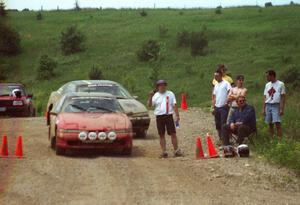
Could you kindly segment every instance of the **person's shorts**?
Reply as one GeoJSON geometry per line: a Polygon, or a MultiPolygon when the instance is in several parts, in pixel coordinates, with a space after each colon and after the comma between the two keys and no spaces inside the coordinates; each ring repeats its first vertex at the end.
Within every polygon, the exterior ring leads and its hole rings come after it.
{"type": "Polygon", "coordinates": [[[173,115],[158,115],[160,116],[156,116],[156,121],[158,133],[160,135],[164,135],[167,129],[167,134],[169,135],[177,133],[176,132],[175,123],[174,125],[173,115]]]}
{"type": "Polygon", "coordinates": [[[280,114],[279,110],[280,108],[280,104],[278,103],[274,104],[266,104],[265,113],[266,111],[265,122],[269,124],[271,123],[274,123],[281,122],[280,114]]]}

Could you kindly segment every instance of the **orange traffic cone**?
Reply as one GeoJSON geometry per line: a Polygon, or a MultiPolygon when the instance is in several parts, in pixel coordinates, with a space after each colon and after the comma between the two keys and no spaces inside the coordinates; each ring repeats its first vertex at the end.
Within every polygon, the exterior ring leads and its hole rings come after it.
{"type": "Polygon", "coordinates": [[[188,108],[188,106],[186,100],[186,93],[182,93],[181,96],[181,110],[187,110],[188,108]]]}
{"type": "Polygon", "coordinates": [[[2,139],[1,154],[0,152],[1,157],[7,157],[8,155],[8,148],[7,137],[5,134],[2,139]]]}
{"type": "Polygon", "coordinates": [[[202,159],[206,158],[204,157],[204,153],[202,147],[201,140],[200,136],[199,136],[196,141],[196,159],[202,159]]]}
{"type": "Polygon", "coordinates": [[[16,148],[15,152],[15,156],[21,158],[23,157],[22,141],[22,137],[20,136],[19,136],[18,135],[16,148]]]}
{"type": "Polygon", "coordinates": [[[215,158],[219,157],[219,156],[214,146],[211,136],[208,134],[207,135],[207,145],[208,153],[210,158],[215,158]]]}

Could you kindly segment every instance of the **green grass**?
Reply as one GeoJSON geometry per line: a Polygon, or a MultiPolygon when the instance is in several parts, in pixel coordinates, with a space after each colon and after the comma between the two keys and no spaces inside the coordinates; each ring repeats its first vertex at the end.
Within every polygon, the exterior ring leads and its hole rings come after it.
{"type": "MultiPolygon", "coordinates": [[[[43,20],[37,22],[36,17],[37,12],[9,12],[11,26],[20,32],[22,40],[22,52],[19,56],[2,59],[6,62],[1,66],[6,66],[10,71],[7,81],[19,81],[25,83],[34,94],[39,113],[44,112],[50,92],[59,88],[62,84],[71,80],[86,79],[89,71],[95,64],[102,69],[105,78],[120,82],[131,88],[134,95],[138,95],[145,103],[147,94],[151,88],[148,78],[154,65],[160,67],[160,78],[166,79],[169,83],[169,88],[175,92],[179,98],[180,91],[188,91],[190,97],[188,101],[189,105],[205,107],[210,105],[211,81],[216,65],[222,63],[228,66],[231,75],[244,74],[246,78],[246,85],[249,90],[248,103],[255,105],[258,115],[261,110],[262,94],[265,82],[264,73],[268,68],[273,67],[277,70],[279,75],[292,66],[300,64],[300,41],[299,37],[300,29],[300,6],[285,6],[281,7],[263,8],[261,13],[257,7],[247,7],[223,9],[223,14],[217,16],[214,9],[201,9],[179,10],[170,9],[146,10],[149,16],[141,17],[138,10],[83,10],[79,12],[73,11],[55,11],[43,12],[43,20]],[[184,29],[191,31],[199,31],[204,24],[208,28],[209,50],[207,56],[197,57],[191,57],[189,48],[176,48],[176,34],[184,29]],[[72,24],[76,24],[80,30],[86,34],[87,38],[85,52],[67,56],[62,55],[60,48],[59,41],[61,31],[72,24]],[[146,63],[138,61],[135,52],[141,47],[142,43],[150,39],[158,40],[163,49],[159,61],[146,63]],[[50,81],[36,81],[36,74],[39,58],[42,54],[47,54],[58,62],[55,76],[50,81]],[[169,30],[166,37],[159,37],[158,26],[164,24],[169,30]]],[[[288,88],[288,95],[286,113],[283,119],[284,130],[288,140],[300,141],[299,100],[300,95],[288,88]]]]}

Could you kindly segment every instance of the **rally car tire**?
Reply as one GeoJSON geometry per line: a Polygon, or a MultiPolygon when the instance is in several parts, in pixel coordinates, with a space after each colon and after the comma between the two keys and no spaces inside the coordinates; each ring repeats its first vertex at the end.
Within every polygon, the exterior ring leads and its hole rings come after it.
{"type": "Polygon", "coordinates": [[[61,155],[65,155],[65,149],[61,148],[56,146],[56,155],[60,156],[61,155]]]}

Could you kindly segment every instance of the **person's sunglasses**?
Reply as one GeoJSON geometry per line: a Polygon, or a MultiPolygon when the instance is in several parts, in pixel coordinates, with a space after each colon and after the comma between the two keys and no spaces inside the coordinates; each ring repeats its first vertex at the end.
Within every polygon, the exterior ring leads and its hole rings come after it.
{"type": "Polygon", "coordinates": [[[241,103],[245,102],[245,100],[238,100],[239,103],[241,103]]]}

